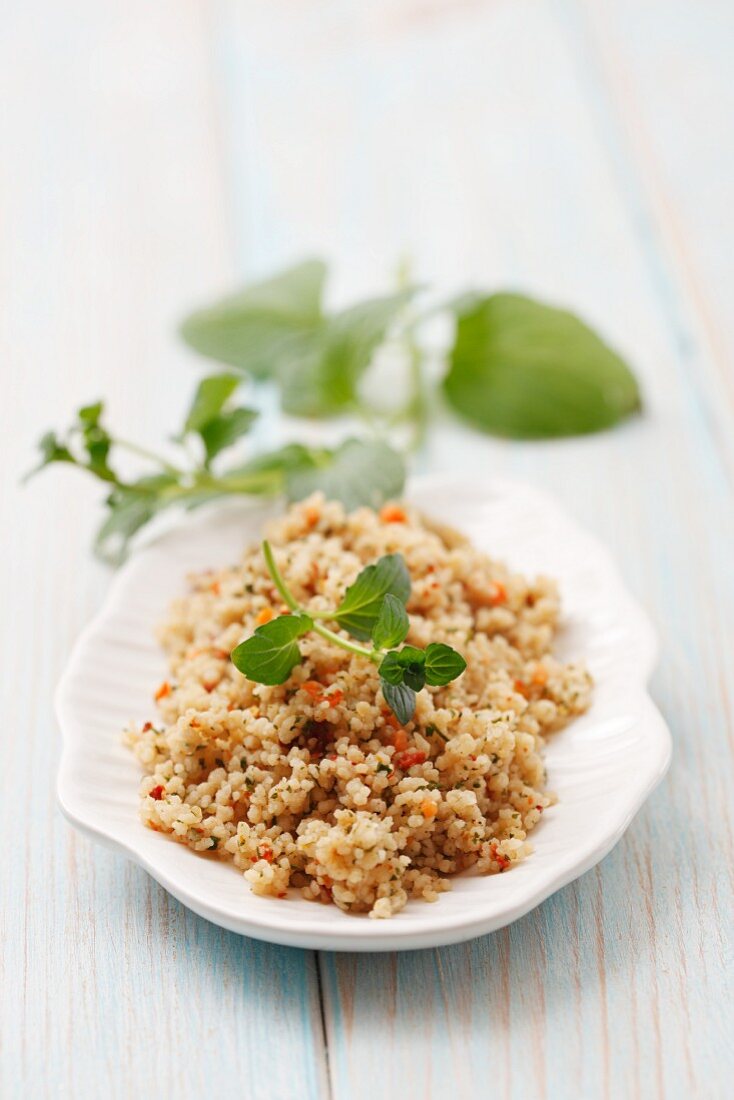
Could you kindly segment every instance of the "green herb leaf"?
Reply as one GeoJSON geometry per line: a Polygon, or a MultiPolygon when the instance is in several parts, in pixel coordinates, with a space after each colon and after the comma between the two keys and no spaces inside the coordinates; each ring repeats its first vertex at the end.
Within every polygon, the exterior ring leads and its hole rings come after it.
{"type": "Polygon", "coordinates": [[[393,685],[397,685],[403,683],[404,670],[399,660],[397,651],[390,651],[385,656],[380,664],[378,671],[382,679],[393,685]]]}
{"type": "Polygon", "coordinates": [[[127,555],[130,540],[143,526],[151,520],[161,506],[155,494],[131,489],[114,490],[108,501],[109,514],[99,528],[95,540],[94,549],[97,556],[111,565],[119,565],[127,555]]]}
{"type": "Polygon", "coordinates": [[[442,643],[430,643],[425,652],[425,677],[428,684],[435,686],[442,686],[452,681],[462,674],[466,668],[466,662],[462,656],[451,647],[442,643]]]}
{"type": "Polygon", "coordinates": [[[606,428],[640,408],[640,395],[636,381],[627,364],[576,316],[520,295],[503,293],[466,300],[459,308],[455,343],[450,358],[450,369],[444,384],[449,401],[459,413],[485,431],[514,438],[546,438],[591,432],[606,428]]]}
{"type": "Polygon", "coordinates": [[[414,292],[412,288],[394,295],[368,300],[325,319],[310,346],[279,367],[282,406],[289,414],[310,417],[322,417],[337,414],[357,401],[357,385],[378,347],[414,292]]]}
{"type": "Polygon", "coordinates": [[[242,436],[248,432],[258,413],[250,408],[240,407],[214,417],[198,430],[206,451],[207,461],[211,461],[219,453],[233,444],[242,436]]]}
{"type": "Polygon", "coordinates": [[[348,589],[334,616],[335,620],[355,637],[361,640],[369,640],[379,615],[384,597],[389,593],[405,604],[410,596],[411,586],[410,577],[403,557],[399,553],[382,556],[376,563],[367,566],[348,589]]]}
{"type": "Polygon", "coordinates": [[[389,592],[384,597],[372,633],[372,640],[376,649],[390,649],[404,641],[410,627],[409,619],[403,602],[389,592]]]}
{"type": "Polygon", "coordinates": [[[226,403],[240,384],[241,380],[238,376],[228,373],[222,373],[209,376],[203,379],[199,384],[194,396],[185,424],[185,431],[199,432],[216,417],[220,414],[226,403]]]}
{"type": "Polygon", "coordinates": [[[301,660],[301,654],[296,639],[309,631],[314,623],[306,613],[281,616],[257,628],[252,636],[235,648],[231,655],[231,659],[236,668],[251,680],[268,685],[282,684],[287,680],[293,669],[301,660]]]}
{"type": "Polygon", "coordinates": [[[327,267],[320,261],[313,260],[304,262],[262,282],[250,286],[240,293],[226,298],[208,308],[194,312],[183,322],[180,331],[183,338],[193,349],[208,357],[230,365],[260,378],[271,377],[283,366],[302,358],[310,352],[322,324],[323,316],[321,302],[327,267]]]}
{"type": "Polygon", "coordinates": [[[317,490],[322,490],[327,498],[341,501],[347,512],[363,505],[377,508],[387,500],[401,495],[405,480],[405,465],[400,455],[386,444],[379,441],[372,442],[348,439],[333,451],[306,451],[301,465],[294,463],[286,472],[286,491],[290,500],[302,499],[317,490]]]}
{"type": "Polygon", "coordinates": [[[401,725],[405,725],[413,718],[416,704],[416,694],[414,690],[405,684],[394,685],[382,678],[381,687],[385,701],[397,718],[401,725]]]}
{"type": "Polygon", "coordinates": [[[405,646],[396,654],[403,671],[403,682],[417,692],[424,687],[426,680],[425,667],[426,655],[424,651],[412,646],[405,646]]]}
{"type": "Polygon", "coordinates": [[[55,463],[62,462],[75,464],[75,459],[65,444],[59,440],[54,432],[50,431],[42,436],[38,443],[38,448],[41,453],[41,461],[24,475],[23,482],[27,481],[47,466],[55,463]]]}

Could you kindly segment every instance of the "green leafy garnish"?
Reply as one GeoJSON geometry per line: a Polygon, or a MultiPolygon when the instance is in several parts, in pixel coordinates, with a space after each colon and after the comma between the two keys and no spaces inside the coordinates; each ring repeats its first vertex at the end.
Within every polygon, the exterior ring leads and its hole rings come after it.
{"type": "Polygon", "coordinates": [[[321,488],[330,499],[341,499],[349,510],[362,505],[377,506],[401,493],[405,474],[403,459],[384,442],[350,439],[333,449],[306,447],[300,444],[290,444],[228,468],[215,461],[248,432],[257,413],[251,409],[231,404],[240,380],[236,375],[218,374],[201,380],[181,431],[173,438],[181,453],[175,461],[111,434],[103,424],[104,407],[101,402],[81,408],[69,429],[60,437],[50,431],[38,442],[42,459],[31,475],[54,463],[67,463],[87,471],[108,485],[107,514],[96,535],[95,550],[99,556],[117,565],[125,556],[132,537],[161,512],[175,506],[191,509],[224,496],[237,495],[283,496],[295,501],[321,488]],[[143,459],[152,471],[131,479],[123,476],[115,461],[118,453],[128,451],[143,459]],[[198,459],[193,460],[184,444],[198,441],[198,459]]]}
{"type": "Polygon", "coordinates": [[[417,694],[425,685],[428,654],[432,653],[433,684],[446,684],[456,676],[447,675],[451,666],[459,676],[466,666],[462,657],[443,644],[434,643],[424,650],[408,645],[396,650],[409,631],[409,619],[404,605],[410,594],[410,580],[404,560],[399,554],[385,556],[376,563],[364,568],[337,609],[315,611],[301,607],[288,587],[277,565],[272,547],[267,541],[263,543],[264,558],[272,579],[289,612],[256,629],[254,635],[239,645],[231,654],[234,665],[252,680],[270,685],[285,683],[301,659],[297,639],[312,630],[327,640],[378,665],[382,692],[386,702],[401,723],[405,724],[413,718],[417,694]],[[371,621],[371,648],[361,646],[326,627],[323,621],[332,621],[344,626],[340,614],[349,597],[353,610],[346,615],[358,614],[360,627],[371,621]]]}
{"type": "Polygon", "coordinates": [[[256,628],[254,635],[235,648],[231,655],[232,663],[248,678],[262,684],[273,685],[284,683],[301,660],[301,654],[296,640],[313,628],[313,621],[305,612],[280,616],[256,628]]]}
{"type": "Polygon", "coordinates": [[[576,316],[517,294],[498,294],[467,300],[458,313],[456,340],[450,355],[450,368],[444,384],[448,399],[458,412],[482,429],[504,436],[519,438],[544,438],[592,432],[608,427],[640,408],[640,394],[634,377],[625,362],[576,316]]]}
{"type": "Polygon", "coordinates": [[[362,640],[369,639],[380,614],[383,598],[390,593],[405,605],[410,594],[411,586],[409,573],[401,554],[391,554],[383,557],[375,564],[367,566],[359,575],[352,585],[347,588],[344,598],[335,612],[334,617],[350,634],[362,640]]]}
{"type": "Polygon", "coordinates": [[[382,680],[382,691],[386,702],[400,723],[404,726],[411,720],[415,711],[416,701],[416,692],[404,683],[395,685],[382,680]]]}
{"type": "MultiPolygon", "coordinates": [[[[395,292],[331,311],[324,304],[326,264],[309,259],[188,316],[180,331],[191,348],[229,368],[201,379],[183,426],[173,439],[179,450],[174,460],[116,436],[105,425],[102,401],[83,406],[66,433],[45,432],[39,443],[40,461],[34,472],[53,464],[70,464],[86,470],[108,486],[107,514],[94,544],[98,553],[114,563],[125,557],[130,540],[153,519],[174,505],[190,509],[228,495],[282,496],[292,502],[319,490],[350,510],[365,505],[375,508],[401,495],[405,479],[405,456],[387,441],[397,437],[404,451],[417,448],[423,441],[433,405],[424,365],[428,351],[421,345],[423,321],[441,311],[456,318],[456,337],[448,352],[443,388],[454,411],[485,431],[513,438],[549,438],[605,429],[640,408],[639,386],[626,363],[577,317],[518,294],[460,295],[420,314],[418,289],[402,272],[395,292]],[[324,418],[345,413],[361,415],[370,432],[365,438],[348,438],[329,448],[296,442],[227,462],[227,453],[248,435],[257,412],[235,401],[244,378],[267,382],[279,391],[281,406],[292,415],[324,418]],[[135,477],[124,476],[117,461],[120,450],[134,453],[147,464],[135,477]],[[396,383],[370,385],[370,374],[381,379],[375,360],[395,365],[396,383]]],[[[370,638],[381,600],[377,597],[368,613],[359,611],[337,620],[362,641],[370,638]]]]}
{"type": "Polygon", "coordinates": [[[425,674],[427,683],[434,686],[442,686],[457,678],[466,668],[466,663],[463,657],[451,647],[442,643],[430,643],[427,647],[425,653],[425,674]]]}
{"type": "Polygon", "coordinates": [[[410,626],[409,619],[403,602],[390,592],[384,596],[372,633],[372,640],[375,646],[380,649],[390,649],[400,644],[406,637],[410,626]]]}
{"type": "Polygon", "coordinates": [[[303,356],[315,339],[323,321],[322,298],[326,272],[326,264],[317,260],[310,260],[226,298],[211,306],[191,314],[181,325],[181,335],[190,346],[205,356],[227,364],[259,378],[271,377],[303,356]]]}

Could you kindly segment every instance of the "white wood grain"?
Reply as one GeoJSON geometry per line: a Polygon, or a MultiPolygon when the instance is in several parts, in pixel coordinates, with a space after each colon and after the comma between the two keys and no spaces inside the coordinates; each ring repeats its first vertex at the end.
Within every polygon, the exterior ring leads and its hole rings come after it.
{"type": "Polygon", "coordinates": [[[732,1078],[732,845],[734,548],[731,262],[732,7],[716,0],[649,0],[603,5],[593,0],[377,0],[368,6],[336,0],[66,4],[34,0],[6,16],[0,59],[5,111],[0,117],[0,330],[3,568],[0,575],[4,764],[0,821],[7,848],[0,891],[0,1094],[13,1097],[228,1093],[234,1080],[249,1096],[360,1097],[725,1097],[732,1078]],[[190,302],[308,252],[325,253],[337,262],[336,297],[381,288],[400,255],[409,253],[419,276],[448,291],[473,282],[521,287],[576,307],[604,330],[634,363],[645,387],[646,415],[610,434],[549,445],[517,445],[480,437],[444,419],[425,464],[514,473],[552,490],[614,549],[627,579],[659,625],[663,649],[653,691],[675,734],[672,772],[607,861],[509,930],[447,951],[361,958],[312,955],[266,947],[219,932],[181,909],[137,870],[71,834],[52,803],[56,736],[50,695],[71,641],[101,599],[108,577],[86,553],[98,490],[58,471],[21,493],[14,482],[38,433],[96,394],[108,396],[114,420],[150,443],[175,424],[193,379],[192,361],[171,336],[174,320],[190,302]],[[329,1072],[318,1000],[322,984],[329,1072]]]}

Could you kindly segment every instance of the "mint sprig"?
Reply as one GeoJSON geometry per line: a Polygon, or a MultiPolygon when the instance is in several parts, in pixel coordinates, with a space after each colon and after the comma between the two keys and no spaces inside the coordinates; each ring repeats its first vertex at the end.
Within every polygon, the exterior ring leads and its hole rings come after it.
{"type": "Polygon", "coordinates": [[[276,563],[272,547],[265,540],[263,552],[268,571],[289,612],[257,628],[252,636],[234,649],[230,657],[235,667],[252,681],[269,685],[285,683],[303,658],[296,640],[312,631],[331,642],[378,665],[382,691],[386,702],[403,726],[412,719],[416,704],[416,695],[425,685],[442,686],[457,678],[466,668],[465,658],[444,643],[432,643],[424,650],[408,644],[396,649],[409,633],[409,620],[405,605],[410,595],[410,576],[401,554],[389,554],[363,569],[336,608],[316,611],[301,607],[288,587],[276,563]],[[371,640],[371,648],[355,643],[325,626],[325,620],[337,623],[360,640],[371,640]]]}
{"type": "Polygon", "coordinates": [[[75,420],[64,433],[47,432],[39,442],[40,462],[27,477],[53,464],[66,464],[86,471],[107,485],[107,514],[96,535],[95,552],[114,565],[123,560],[133,537],[159,514],[175,506],[191,509],[225,496],[252,495],[298,500],[321,488],[329,499],[340,499],[348,510],[363,505],[375,507],[401,494],[406,474],[402,458],[385,441],[348,439],[333,448],[314,448],[294,443],[256,456],[241,464],[226,466],[226,453],[248,433],[258,413],[234,401],[242,378],[231,374],[215,374],[200,381],[182,428],[172,439],[178,451],[175,461],[114,434],[104,423],[104,404],[100,401],[78,409],[75,420]],[[146,470],[133,478],[123,475],[118,459],[125,451],[144,463],[146,470]]]}

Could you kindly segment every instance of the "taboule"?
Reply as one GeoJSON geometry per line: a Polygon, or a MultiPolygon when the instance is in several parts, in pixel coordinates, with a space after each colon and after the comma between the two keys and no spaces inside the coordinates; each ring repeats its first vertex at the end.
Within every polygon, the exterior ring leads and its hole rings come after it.
{"type": "Polygon", "coordinates": [[[557,661],[551,651],[560,613],[556,584],[545,576],[528,581],[473,547],[463,536],[400,504],[345,513],[342,506],[316,495],[294,506],[266,528],[276,559],[300,604],[318,611],[336,605],[364,566],[389,552],[403,555],[411,576],[409,643],[421,647],[441,641],[457,649],[467,661],[466,672],[450,684],[420,691],[413,720],[401,727],[383,699],[377,666],[314,634],[302,639],[303,660],[283,685],[267,686],[247,680],[230,662],[230,652],[258,626],[284,610],[259,546],[247,550],[240,564],[190,577],[188,594],[175,601],[159,633],[171,673],[154,693],[161,718],[128,728],[125,737],[146,772],[140,788],[143,822],[202,853],[235,862],[255,893],[285,898],[294,887],[306,897],[374,917],[391,917],[412,897],[432,901],[450,886],[450,875],[471,868],[487,874],[505,871],[532,851],[526,837],[555,799],[547,789],[542,753],[544,738],[588,707],[593,681],[582,665],[557,661]]]}

